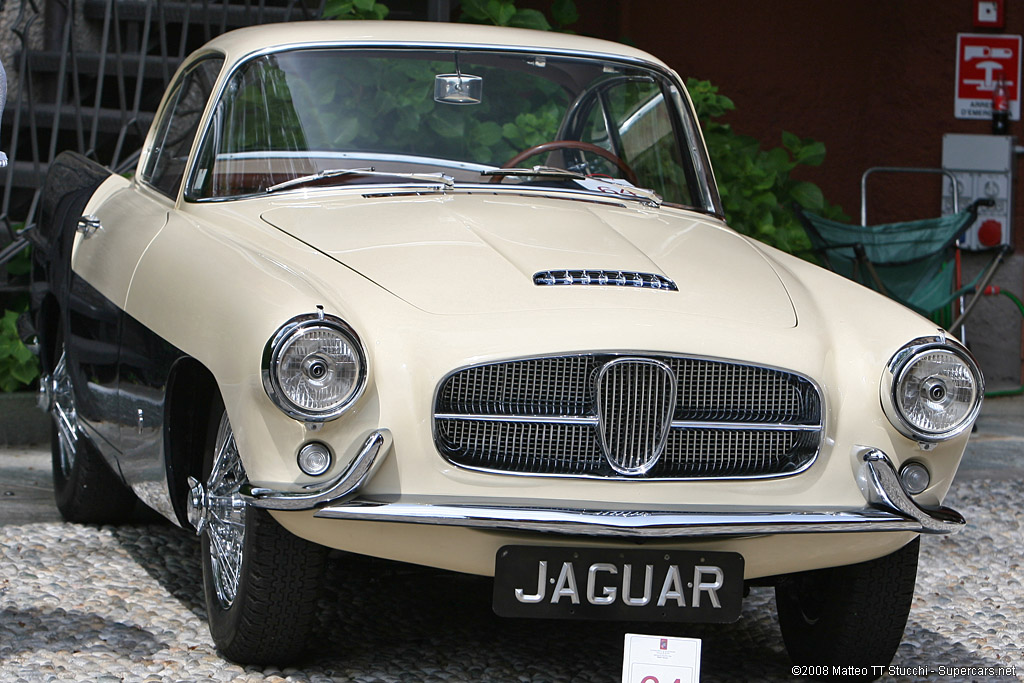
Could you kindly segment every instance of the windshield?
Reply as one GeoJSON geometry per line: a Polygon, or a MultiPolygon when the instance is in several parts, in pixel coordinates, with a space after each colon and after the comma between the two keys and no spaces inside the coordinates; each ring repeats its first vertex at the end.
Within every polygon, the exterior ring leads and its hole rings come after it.
{"type": "Polygon", "coordinates": [[[690,151],[700,149],[694,127],[683,110],[678,92],[663,73],[631,64],[580,57],[472,50],[366,49],[317,49],[283,51],[254,58],[232,73],[207,129],[187,193],[190,199],[231,198],[311,185],[383,184],[429,182],[426,174],[445,174],[458,185],[488,183],[628,194],[631,187],[650,189],[668,203],[708,209],[709,191],[690,151]]]}

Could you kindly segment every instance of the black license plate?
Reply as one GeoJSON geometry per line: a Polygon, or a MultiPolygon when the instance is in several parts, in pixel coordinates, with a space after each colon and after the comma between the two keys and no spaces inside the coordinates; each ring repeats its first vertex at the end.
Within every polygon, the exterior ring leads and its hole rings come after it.
{"type": "Polygon", "coordinates": [[[496,555],[493,608],[499,616],[513,617],[726,623],[735,621],[740,615],[744,585],[744,559],[739,553],[668,550],[546,547],[540,546],[503,546],[496,555]]]}

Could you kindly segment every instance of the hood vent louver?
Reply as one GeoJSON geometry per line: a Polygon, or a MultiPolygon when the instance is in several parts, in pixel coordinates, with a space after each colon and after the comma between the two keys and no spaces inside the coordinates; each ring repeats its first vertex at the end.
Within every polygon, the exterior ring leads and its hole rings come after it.
{"type": "Polygon", "coordinates": [[[533,279],[535,285],[542,286],[568,285],[573,286],[616,286],[645,288],[659,290],[678,291],[676,284],[670,279],[662,275],[642,272],[615,270],[573,270],[553,270],[541,271],[534,274],[533,279]]]}

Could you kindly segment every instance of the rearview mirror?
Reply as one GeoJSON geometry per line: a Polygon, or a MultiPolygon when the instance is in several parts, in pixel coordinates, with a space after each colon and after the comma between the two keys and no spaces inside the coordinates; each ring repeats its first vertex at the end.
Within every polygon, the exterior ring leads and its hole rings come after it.
{"type": "Polygon", "coordinates": [[[441,103],[463,105],[480,104],[482,97],[482,77],[473,75],[457,73],[455,74],[439,74],[435,76],[434,95],[434,101],[441,103]]]}

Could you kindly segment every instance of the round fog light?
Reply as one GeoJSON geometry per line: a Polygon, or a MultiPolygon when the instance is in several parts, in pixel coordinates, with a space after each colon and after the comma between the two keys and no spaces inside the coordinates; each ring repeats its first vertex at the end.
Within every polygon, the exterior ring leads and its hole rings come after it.
{"type": "Polygon", "coordinates": [[[317,442],[313,442],[304,446],[299,452],[297,459],[298,465],[303,472],[310,476],[319,476],[327,472],[332,463],[332,458],[330,450],[325,444],[317,442]]]}
{"type": "Polygon", "coordinates": [[[930,483],[930,476],[927,469],[922,464],[915,462],[910,462],[903,466],[900,472],[900,480],[905,490],[912,495],[917,495],[927,489],[930,483]]]}

